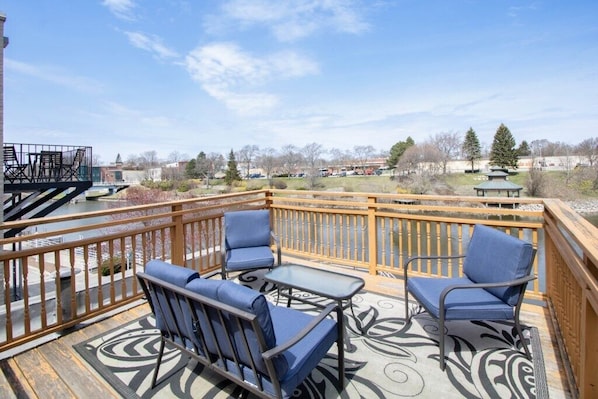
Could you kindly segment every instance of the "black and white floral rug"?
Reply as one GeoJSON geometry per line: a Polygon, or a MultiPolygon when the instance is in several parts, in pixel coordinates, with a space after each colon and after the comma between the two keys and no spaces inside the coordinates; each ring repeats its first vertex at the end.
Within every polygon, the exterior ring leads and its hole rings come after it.
{"type": "MultiPolygon", "coordinates": [[[[347,309],[348,328],[352,349],[345,353],[346,383],[344,391],[340,394],[336,391],[336,346],[332,347],[327,356],[297,390],[296,397],[307,398],[539,398],[548,397],[541,349],[537,330],[533,327],[525,330],[526,343],[532,351],[533,361],[528,360],[520,349],[522,343],[513,336],[514,329],[511,323],[462,321],[447,322],[445,348],[448,357],[446,371],[440,371],[437,322],[424,313],[416,315],[407,326],[404,322],[404,303],[399,299],[362,291],[353,298],[354,315],[347,309]],[[363,335],[358,328],[355,316],[366,329],[363,335]]],[[[76,345],[77,352],[125,398],[222,398],[241,397],[243,390],[173,349],[166,349],[160,369],[159,385],[150,391],[149,387],[158,351],[160,338],[152,316],[145,317],[76,345]]],[[[241,282],[266,292],[269,299],[276,302],[276,293],[255,274],[241,276],[241,282]]],[[[307,311],[313,311],[313,307],[294,301],[292,306],[307,311]]]]}

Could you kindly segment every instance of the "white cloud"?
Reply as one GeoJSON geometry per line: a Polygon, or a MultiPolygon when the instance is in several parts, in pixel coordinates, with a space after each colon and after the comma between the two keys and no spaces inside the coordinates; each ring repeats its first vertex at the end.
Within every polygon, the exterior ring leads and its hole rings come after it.
{"type": "Polygon", "coordinates": [[[112,14],[121,19],[129,21],[132,21],[136,19],[133,13],[133,11],[136,5],[133,0],[105,0],[101,3],[108,8],[112,14]]]}
{"type": "Polygon", "coordinates": [[[321,30],[331,30],[337,32],[356,34],[368,30],[368,24],[363,21],[356,2],[351,0],[301,0],[289,1],[267,0],[230,0],[222,6],[225,18],[237,21],[244,27],[256,25],[267,25],[278,40],[287,42],[293,41],[307,37],[321,30]]]}
{"type": "Polygon", "coordinates": [[[177,52],[168,48],[163,44],[161,39],[154,35],[149,36],[139,32],[125,32],[126,35],[130,43],[134,46],[143,50],[149,51],[159,58],[162,59],[175,58],[179,56],[177,52]]]}
{"type": "Polygon", "coordinates": [[[75,76],[70,72],[60,68],[47,66],[35,65],[9,59],[4,60],[6,69],[30,76],[49,82],[68,88],[81,92],[90,93],[100,93],[102,90],[102,85],[98,82],[90,78],[79,76],[75,76]]]}
{"type": "Polygon", "coordinates": [[[227,107],[243,114],[252,114],[261,112],[272,108],[278,104],[278,98],[273,94],[256,91],[256,87],[266,84],[270,81],[304,76],[318,72],[318,67],[314,62],[291,51],[285,51],[273,54],[263,58],[255,57],[241,50],[237,45],[230,43],[216,43],[197,48],[186,56],[186,67],[193,79],[201,84],[202,88],[211,96],[225,103],[227,107]]]}

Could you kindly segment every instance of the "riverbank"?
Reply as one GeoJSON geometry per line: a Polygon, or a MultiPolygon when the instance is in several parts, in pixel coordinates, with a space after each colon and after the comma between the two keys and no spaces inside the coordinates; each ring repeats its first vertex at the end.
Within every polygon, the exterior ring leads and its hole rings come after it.
{"type": "MultiPolygon", "coordinates": [[[[598,199],[585,199],[583,200],[564,200],[563,202],[565,203],[578,213],[584,216],[591,216],[598,215],[598,199]]],[[[539,204],[523,204],[519,209],[536,210],[541,210],[543,205],[539,204]]]]}

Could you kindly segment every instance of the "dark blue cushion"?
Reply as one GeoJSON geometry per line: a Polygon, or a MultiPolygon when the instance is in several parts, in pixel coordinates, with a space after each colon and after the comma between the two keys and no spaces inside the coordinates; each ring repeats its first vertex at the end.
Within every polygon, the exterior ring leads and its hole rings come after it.
{"type": "Polygon", "coordinates": [[[148,262],[145,267],[145,273],[174,285],[181,287],[185,287],[188,282],[199,277],[199,273],[193,270],[155,259],[148,262]]]}
{"type": "MultiPolygon", "coordinates": [[[[219,287],[218,294],[219,301],[223,303],[252,314],[256,315],[258,323],[262,331],[266,346],[266,350],[273,348],[276,344],[276,339],[272,322],[268,303],[263,294],[244,286],[226,280],[223,285],[219,287]]],[[[249,325],[243,327],[248,337],[249,345],[253,359],[256,363],[257,368],[263,373],[267,373],[267,370],[263,362],[257,338],[253,333],[249,325]]],[[[246,364],[250,364],[250,358],[246,356],[243,350],[244,343],[240,332],[236,323],[231,323],[231,329],[233,329],[235,336],[235,343],[237,344],[242,362],[246,364]]],[[[280,375],[284,375],[288,367],[285,359],[281,358],[275,360],[275,367],[280,375]]]]}
{"type": "MultiPolygon", "coordinates": [[[[197,326],[191,326],[194,333],[192,341],[202,349],[202,344],[201,335],[203,335],[208,352],[214,355],[218,355],[216,341],[225,334],[225,330],[220,321],[217,312],[213,311],[207,311],[208,315],[205,314],[204,309],[200,306],[195,306],[195,311],[198,317],[200,325],[203,326],[200,333],[197,326]],[[209,324],[207,322],[208,318],[212,321],[213,333],[215,336],[212,335],[212,330],[208,328],[209,324]]],[[[218,290],[225,281],[220,280],[200,279],[193,280],[187,284],[185,288],[192,292],[196,293],[214,300],[219,301],[218,296],[218,290]]],[[[220,343],[223,356],[232,358],[234,352],[233,348],[228,346],[226,341],[222,340],[220,343]]]]}
{"type": "MultiPolygon", "coordinates": [[[[467,250],[463,268],[464,274],[475,283],[502,282],[514,280],[529,275],[533,256],[533,246],[528,243],[492,227],[481,225],[476,225],[467,250]]],[[[515,287],[488,288],[491,293],[512,306],[516,305],[519,295],[519,288],[515,287]]]]}
{"type": "MultiPolygon", "coordinates": [[[[162,290],[158,289],[151,293],[151,299],[155,314],[156,322],[156,326],[165,336],[186,346],[193,335],[189,329],[190,315],[185,304],[178,301],[172,292],[166,290],[166,295],[162,290]],[[185,328],[177,328],[177,322],[183,321],[185,328]],[[173,316],[169,314],[171,308],[173,312],[173,316]]],[[[175,265],[159,260],[150,260],[145,267],[145,273],[166,282],[180,287],[184,287],[191,281],[199,279],[199,273],[190,269],[175,265]]]]}
{"type": "MultiPolygon", "coordinates": [[[[514,318],[514,308],[482,288],[469,288],[467,289],[457,289],[452,291],[446,296],[445,305],[445,320],[509,320],[514,318]]],[[[424,307],[427,311],[437,318],[440,316],[439,305],[440,294],[446,287],[457,284],[473,284],[473,282],[466,277],[460,278],[438,278],[414,277],[408,279],[407,284],[408,290],[424,307]]]]}
{"type": "MultiPolygon", "coordinates": [[[[289,367],[285,375],[280,375],[282,392],[288,397],[292,396],[294,390],[311,372],[325,356],[328,351],[338,338],[337,323],[332,319],[325,319],[304,338],[298,343],[287,350],[283,354],[289,367]]],[[[276,335],[276,345],[281,344],[298,334],[302,328],[312,320],[313,316],[295,309],[278,306],[272,306],[270,312],[276,335]]]]}
{"type": "Polygon", "coordinates": [[[246,247],[234,249],[229,249],[226,254],[226,269],[231,271],[238,270],[244,270],[256,268],[272,267],[274,264],[274,256],[269,246],[263,246],[259,247],[246,247]]]}
{"type": "MultiPolygon", "coordinates": [[[[288,366],[285,374],[279,374],[281,389],[284,398],[294,397],[296,388],[313,370],[325,356],[328,351],[338,338],[338,332],[336,322],[331,319],[325,319],[317,326],[303,339],[282,354],[288,366]]],[[[310,322],[314,316],[294,309],[269,304],[273,324],[276,331],[277,345],[284,343],[300,332],[302,328],[310,322]]],[[[265,391],[275,395],[272,383],[262,375],[260,379],[265,391]]],[[[249,369],[243,376],[248,382],[258,385],[249,369]]],[[[229,364],[231,370],[233,365],[229,364]]]]}
{"type": "Polygon", "coordinates": [[[248,210],[244,211],[228,212],[224,213],[225,243],[227,249],[232,248],[241,248],[265,246],[269,246],[271,241],[271,232],[269,214],[269,210],[248,210]]]}

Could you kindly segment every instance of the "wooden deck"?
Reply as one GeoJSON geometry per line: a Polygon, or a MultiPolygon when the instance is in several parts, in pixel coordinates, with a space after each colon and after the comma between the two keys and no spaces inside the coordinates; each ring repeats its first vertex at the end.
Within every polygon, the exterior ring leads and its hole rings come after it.
{"type": "MultiPolygon", "coordinates": [[[[38,398],[42,399],[55,398],[120,398],[121,396],[82,359],[73,348],[73,345],[131,321],[150,312],[148,303],[141,303],[129,309],[102,320],[91,322],[57,338],[0,361],[0,398],[38,398]]],[[[574,397],[569,393],[565,372],[559,356],[556,343],[552,340],[555,335],[549,322],[548,312],[546,308],[525,304],[521,316],[521,323],[537,327],[540,332],[550,398],[554,399],[574,397]]],[[[365,290],[403,297],[402,280],[368,275],[350,268],[340,268],[343,273],[358,275],[366,280],[365,290]]],[[[324,267],[318,264],[309,264],[315,267],[324,267]]],[[[326,269],[332,268],[327,264],[326,269]]]]}

